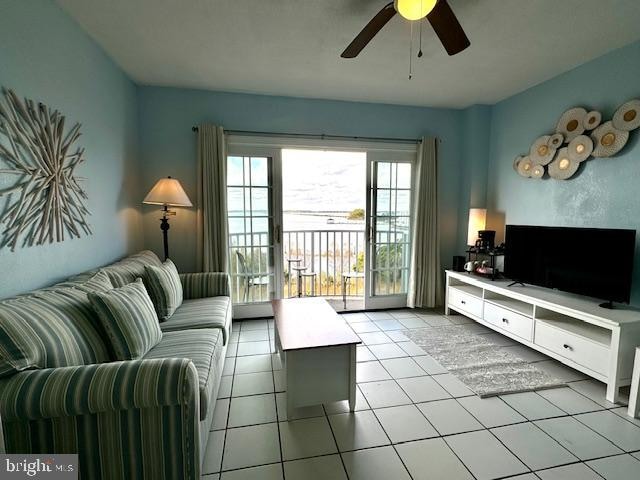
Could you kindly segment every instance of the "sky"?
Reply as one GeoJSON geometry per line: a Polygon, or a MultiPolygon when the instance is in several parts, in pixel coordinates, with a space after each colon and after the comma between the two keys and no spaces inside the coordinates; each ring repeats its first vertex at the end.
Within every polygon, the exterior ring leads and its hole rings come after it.
{"type": "Polygon", "coordinates": [[[282,175],[283,211],[299,210],[316,211],[350,211],[356,208],[365,208],[366,194],[366,152],[344,152],[313,150],[286,149],[282,150],[282,175]]]}

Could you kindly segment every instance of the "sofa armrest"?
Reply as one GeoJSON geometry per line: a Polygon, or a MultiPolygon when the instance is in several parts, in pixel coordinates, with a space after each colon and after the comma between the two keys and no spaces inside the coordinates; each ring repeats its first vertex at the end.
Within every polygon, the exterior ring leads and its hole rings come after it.
{"type": "Polygon", "coordinates": [[[121,410],[178,405],[191,406],[195,412],[199,411],[198,376],[194,364],[188,359],[166,358],[106,363],[100,364],[25,371],[0,382],[0,414],[4,422],[75,416],[121,410]]]}
{"type": "Polygon", "coordinates": [[[194,273],[180,274],[180,278],[182,283],[184,299],[194,299],[219,296],[230,296],[230,278],[229,274],[221,272],[204,272],[200,273],[194,273]]]}

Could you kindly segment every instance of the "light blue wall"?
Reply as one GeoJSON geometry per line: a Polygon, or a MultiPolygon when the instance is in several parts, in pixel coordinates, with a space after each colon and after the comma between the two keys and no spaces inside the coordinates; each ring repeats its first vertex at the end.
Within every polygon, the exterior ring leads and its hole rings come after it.
{"type": "Polygon", "coordinates": [[[83,125],[80,143],[86,148],[86,164],[78,169],[79,175],[87,177],[88,206],[93,215],[89,218],[95,235],[56,244],[17,249],[13,254],[7,249],[0,250],[0,298],[48,284],[80,271],[108,262],[142,246],[137,196],[132,195],[137,191],[137,114],[136,87],[72,19],[50,0],[0,0],[0,85],[13,89],[21,97],[28,97],[60,110],[67,118],[68,125],[79,121],[83,125]]]}
{"type": "MultiPolygon", "coordinates": [[[[167,88],[143,87],[139,90],[141,148],[144,174],[142,184],[146,192],[162,176],[170,175],[180,179],[191,199],[195,199],[196,159],[196,137],[190,127],[203,122],[218,124],[233,130],[265,131],[295,133],[320,133],[337,135],[415,138],[425,135],[440,137],[440,189],[442,256],[444,265],[450,265],[452,255],[456,253],[457,233],[460,204],[459,198],[461,161],[462,153],[461,112],[456,110],[422,108],[360,103],[302,99],[167,88]]],[[[179,209],[178,216],[171,218],[170,243],[173,257],[182,271],[195,270],[195,215],[193,210],[179,209]]],[[[161,253],[161,242],[157,209],[145,206],[143,215],[146,246],[161,253]]]]}
{"type": "Polygon", "coordinates": [[[466,109],[462,113],[463,162],[460,171],[460,214],[458,220],[458,251],[463,253],[467,245],[468,213],[469,208],[485,208],[487,201],[487,180],[490,142],[491,106],[477,105],[466,109]]]}
{"type": "MultiPolygon", "coordinates": [[[[613,158],[589,160],[576,177],[564,182],[549,179],[534,181],[519,177],[511,168],[515,156],[527,152],[532,141],[540,135],[552,132],[561,113],[567,108],[580,105],[602,111],[604,119],[610,119],[615,109],[626,100],[640,97],[640,42],[608,54],[499,103],[493,107],[490,134],[490,154],[488,182],[488,206],[495,211],[505,213],[507,223],[520,224],[624,228],[636,229],[640,228],[640,131],[632,132],[630,141],[622,153],[613,158]]],[[[640,305],[640,233],[637,238],[632,304],[640,305]]],[[[599,262],[599,249],[616,246],[594,245],[593,256],[584,261],[599,262]]]]}

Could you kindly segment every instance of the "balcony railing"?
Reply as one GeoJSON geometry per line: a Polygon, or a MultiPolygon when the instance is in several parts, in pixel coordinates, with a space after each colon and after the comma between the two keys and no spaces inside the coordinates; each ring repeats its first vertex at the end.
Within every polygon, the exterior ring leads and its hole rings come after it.
{"type": "MultiPolygon", "coordinates": [[[[297,296],[300,284],[302,294],[330,297],[341,297],[343,293],[343,273],[362,273],[365,269],[365,232],[352,230],[299,230],[283,232],[282,245],[283,297],[297,296]],[[299,284],[299,272],[295,271],[296,266],[306,267],[303,272],[310,275],[303,275],[299,284]]],[[[280,292],[275,292],[274,254],[267,232],[254,232],[250,234],[229,234],[230,268],[232,280],[232,295],[235,303],[263,302],[279,296],[280,292]],[[245,262],[244,270],[239,259],[238,251],[245,262]]],[[[376,257],[375,262],[378,266],[373,278],[376,294],[388,294],[399,293],[406,288],[408,257],[408,234],[379,231],[377,237],[376,257]]],[[[365,288],[364,278],[354,276],[349,282],[345,293],[349,297],[363,297],[365,288]]]]}
{"type": "MultiPolygon", "coordinates": [[[[293,270],[297,265],[306,267],[305,273],[314,273],[315,275],[307,277],[303,276],[301,282],[304,294],[314,293],[319,296],[342,296],[342,274],[348,272],[364,272],[365,250],[364,231],[336,230],[302,230],[283,232],[284,281],[284,295],[290,297],[298,294],[298,273],[293,270]],[[296,259],[300,259],[300,262],[291,262],[296,259]]],[[[364,283],[363,279],[354,278],[349,284],[346,294],[350,296],[362,296],[364,292],[364,283]]]]}
{"type": "MultiPolygon", "coordinates": [[[[314,273],[315,275],[303,277],[302,287],[304,294],[314,294],[320,296],[342,296],[342,272],[364,272],[365,239],[363,231],[343,230],[299,230],[283,232],[283,297],[298,296],[298,273],[290,267],[305,266],[305,273],[314,273]],[[299,258],[299,262],[288,262],[299,258]]],[[[230,269],[232,280],[232,295],[235,303],[267,301],[275,296],[274,287],[273,251],[269,244],[269,235],[265,232],[254,232],[250,235],[241,233],[229,234],[230,262],[230,269]],[[239,260],[238,251],[246,262],[244,271],[239,260]]],[[[362,296],[364,292],[364,280],[355,278],[349,282],[346,294],[350,296],[362,296]]]]}

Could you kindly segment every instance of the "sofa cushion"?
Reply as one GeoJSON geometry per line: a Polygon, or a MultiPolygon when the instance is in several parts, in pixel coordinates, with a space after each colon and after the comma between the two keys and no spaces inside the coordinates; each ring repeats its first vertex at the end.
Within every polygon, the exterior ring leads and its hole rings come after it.
{"type": "Polygon", "coordinates": [[[231,326],[231,302],[229,297],[221,296],[189,300],[184,300],[182,304],[169,319],[159,324],[163,332],[191,329],[210,328],[215,328],[222,329],[223,333],[223,341],[226,345],[230,333],[229,330],[231,326]]]}
{"type": "MultiPolygon", "coordinates": [[[[125,286],[133,282],[138,278],[144,277],[145,271],[144,267],[147,265],[161,266],[162,262],[159,259],[153,252],[146,250],[130,256],[110,265],[106,266],[102,269],[107,273],[114,288],[125,286]]],[[[81,275],[70,280],[83,279],[81,275]]]]}
{"type": "Polygon", "coordinates": [[[168,259],[160,267],[149,265],[145,265],[145,283],[154,304],[158,317],[162,321],[171,317],[177,308],[182,304],[183,298],[183,290],[181,281],[177,269],[172,261],[168,259]]]}
{"type": "Polygon", "coordinates": [[[153,304],[141,279],[139,277],[134,283],[102,293],[98,292],[87,294],[98,315],[101,324],[108,336],[116,360],[133,360],[141,358],[154,346],[161,340],[162,336],[153,304]]]}
{"type": "Polygon", "coordinates": [[[107,344],[95,313],[85,292],[76,288],[61,288],[53,291],[37,291],[28,296],[22,296],[0,302],[0,377],[28,369],[49,368],[92,364],[109,361],[110,357],[107,344]]]}
{"type": "Polygon", "coordinates": [[[220,360],[223,353],[222,334],[221,329],[199,329],[168,332],[164,333],[162,340],[145,355],[144,359],[171,358],[187,358],[193,361],[198,373],[200,397],[200,420],[204,420],[213,405],[210,405],[218,379],[221,377],[222,372],[218,371],[221,364],[220,360]]]}

